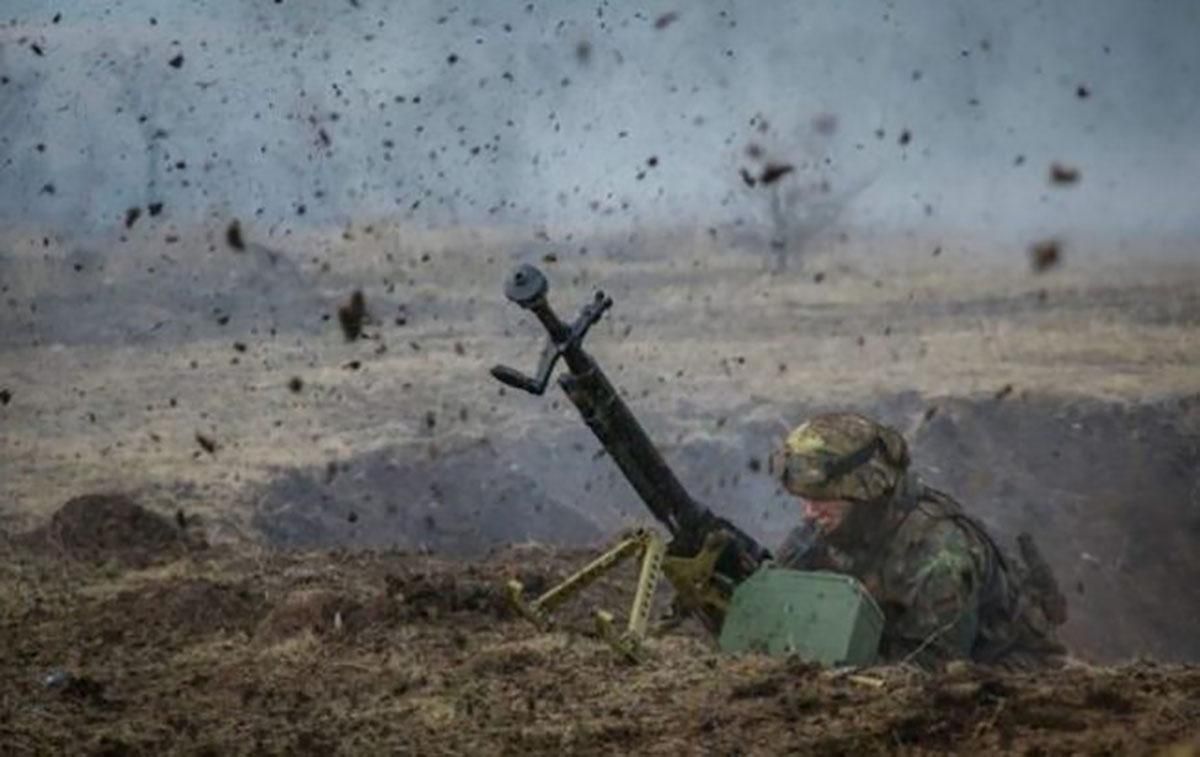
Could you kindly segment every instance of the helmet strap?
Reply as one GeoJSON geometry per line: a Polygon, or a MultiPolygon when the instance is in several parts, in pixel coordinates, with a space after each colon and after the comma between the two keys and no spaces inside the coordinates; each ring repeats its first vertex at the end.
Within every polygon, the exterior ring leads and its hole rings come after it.
{"type": "Polygon", "coordinates": [[[886,446],[881,438],[876,436],[872,441],[856,450],[828,462],[823,466],[826,479],[831,480],[841,477],[870,461],[877,451],[886,451],[886,446]]]}

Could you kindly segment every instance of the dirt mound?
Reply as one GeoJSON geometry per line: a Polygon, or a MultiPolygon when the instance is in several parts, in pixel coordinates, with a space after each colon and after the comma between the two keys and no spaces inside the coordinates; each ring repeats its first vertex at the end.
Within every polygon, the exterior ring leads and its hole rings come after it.
{"type": "MultiPolygon", "coordinates": [[[[0,563],[0,595],[15,598],[11,609],[0,603],[0,742],[20,753],[220,754],[244,752],[346,754],[640,754],[1117,753],[1146,753],[1195,738],[1200,720],[1200,668],[1143,663],[1117,668],[1080,667],[1036,674],[1011,674],[963,664],[932,675],[905,666],[836,672],[790,660],[720,655],[696,635],[672,634],[649,642],[650,659],[637,667],[622,663],[610,648],[570,619],[552,633],[540,633],[499,606],[504,579],[519,575],[531,590],[543,589],[583,556],[526,547],[468,563],[397,553],[208,553],[161,571],[131,577],[79,562],[66,572],[52,557],[34,556],[46,569],[0,563]]],[[[632,575],[568,605],[569,615],[582,622],[596,603],[621,613],[632,575]]]]}
{"type": "Polygon", "coordinates": [[[24,536],[19,542],[31,548],[75,560],[94,561],[115,561],[127,567],[142,568],[165,559],[176,557],[202,545],[201,541],[161,516],[144,508],[127,496],[120,494],[88,494],[71,499],[54,514],[48,524],[24,536]]]}

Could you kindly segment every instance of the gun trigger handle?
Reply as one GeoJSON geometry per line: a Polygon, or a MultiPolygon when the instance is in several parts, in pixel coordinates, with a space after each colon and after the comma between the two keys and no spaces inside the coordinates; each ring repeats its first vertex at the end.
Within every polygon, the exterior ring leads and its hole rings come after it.
{"type": "Polygon", "coordinates": [[[516,370],[510,367],[502,365],[496,365],[491,370],[491,374],[497,379],[503,383],[514,388],[520,389],[539,396],[543,390],[536,381],[528,377],[516,370]]]}

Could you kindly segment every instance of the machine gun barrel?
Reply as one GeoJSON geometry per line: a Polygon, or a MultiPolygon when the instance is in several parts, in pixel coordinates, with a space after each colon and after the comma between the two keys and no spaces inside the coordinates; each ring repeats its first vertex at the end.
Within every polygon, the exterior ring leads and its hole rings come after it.
{"type": "Polygon", "coordinates": [[[559,376],[559,384],[579,410],[585,422],[609,453],[626,478],[656,518],[677,538],[702,522],[706,509],[694,502],[665,461],[640,424],[603,373],[590,357],[585,355],[590,367],[583,372],[566,374],[559,376]]]}
{"type": "Polygon", "coordinates": [[[666,527],[673,537],[670,553],[692,555],[702,550],[709,535],[722,530],[729,538],[715,569],[733,584],[749,576],[770,553],[729,521],[717,516],[690,496],[594,359],[582,347],[583,336],[613,303],[600,291],[593,302],[584,307],[573,325],[562,322],[547,301],[548,284],[543,274],[533,265],[518,266],[504,287],[508,298],[535,315],[549,334],[535,378],[503,365],[493,367],[492,375],[507,385],[538,395],[543,394],[558,358],[564,359],[569,370],[558,378],[559,384],[578,409],[583,418],[656,519],[666,527]]]}

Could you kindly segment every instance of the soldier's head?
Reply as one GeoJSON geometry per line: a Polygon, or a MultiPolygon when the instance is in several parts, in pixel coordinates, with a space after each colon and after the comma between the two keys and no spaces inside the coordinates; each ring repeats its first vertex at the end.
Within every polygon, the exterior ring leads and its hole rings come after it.
{"type": "Polygon", "coordinates": [[[868,522],[881,518],[906,473],[910,461],[907,445],[898,431],[858,414],[850,413],[831,413],[812,418],[794,429],[771,458],[770,469],[786,490],[801,500],[806,516],[814,521],[827,533],[852,531],[868,522]]]}

